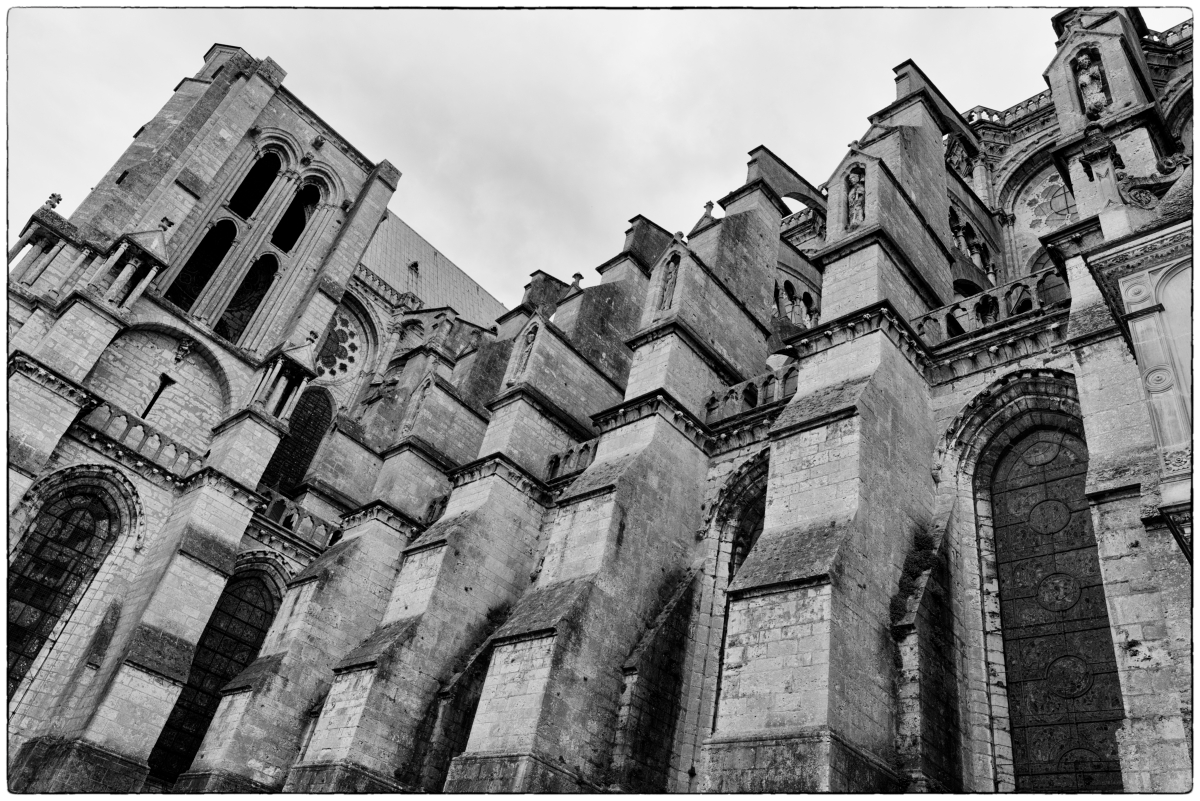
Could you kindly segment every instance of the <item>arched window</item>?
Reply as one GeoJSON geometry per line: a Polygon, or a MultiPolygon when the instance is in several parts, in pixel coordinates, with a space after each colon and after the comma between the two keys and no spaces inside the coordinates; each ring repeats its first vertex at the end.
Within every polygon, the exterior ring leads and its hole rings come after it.
{"type": "Polygon", "coordinates": [[[299,239],[321,199],[320,192],[315,184],[306,184],[299,190],[273,232],[271,243],[287,254],[299,239]]]}
{"type": "Polygon", "coordinates": [[[285,494],[290,493],[302,480],[332,420],[333,409],[325,391],[315,388],[308,388],[302,395],[292,415],[289,432],[279,444],[262,476],[261,483],[285,494]]]}
{"type": "Polygon", "coordinates": [[[278,270],[278,262],[272,254],[264,254],[250,268],[229,305],[215,327],[215,332],[232,342],[236,342],[263,300],[278,270]]]}
{"type": "Polygon", "coordinates": [[[165,298],[185,311],[189,311],[209,281],[228,252],[237,234],[237,228],[231,220],[222,220],[214,225],[208,232],[165,294],[165,298]]]}
{"type": "Polygon", "coordinates": [[[220,701],[220,690],[255,659],[277,610],[278,602],[265,580],[258,575],[234,576],[226,586],[198,642],[188,678],[148,759],[151,777],[171,784],[189,767],[200,747],[220,701]]]}
{"type": "Polygon", "coordinates": [[[55,627],[81,590],[89,584],[111,549],[119,532],[120,515],[107,494],[93,487],[69,487],[50,497],[38,513],[10,566],[8,590],[8,699],[12,696],[55,627]]]}
{"type": "Polygon", "coordinates": [[[277,155],[268,152],[259,159],[247,174],[228,204],[231,211],[246,219],[252,215],[274,182],[282,166],[277,155]]]}
{"type": "Polygon", "coordinates": [[[747,410],[755,408],[758,404],[759,400],[759,394],[757,386],[751,383],[744,386],[742,395],[743,403],[743,409],[747,410]]]}
{"type": "Polygon", "coordinates": [[[797,303],[797,296],[793,284],[789,281],[785,281],[784,285],[785,301],[785,311],[787,319],[795,324],[797,315],[796,305],[797,303]]]}
{"type": "Polygon", "coordinates": [[[1091,512],[1085,493],[1088,459],[1086,444],[1070,430],[1034,428],[1025,418],[1005,429],[1004,446],[992,446],[981,459],[976,480],[976,494],[990,500],[996,574],[1003,577],[997,585],[1011,735],[1016,791],[1037,791],[1049,787],[1066,791],[1120,791],[1123,783],[1116,737],[1125,716],[1112,635],[1091,512]]]}

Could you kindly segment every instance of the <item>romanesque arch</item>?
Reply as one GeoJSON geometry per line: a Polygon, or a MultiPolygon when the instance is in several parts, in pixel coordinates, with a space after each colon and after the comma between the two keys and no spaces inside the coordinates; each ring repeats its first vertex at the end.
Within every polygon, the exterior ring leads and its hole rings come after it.
{"type": "Polygon", "coordinates": [[[165,435],[202,454],[211,438],[211,429],[225,417],[229,402],[228,380],[216,359],[206,347],[177,330],[158,325],[127,328],[109,344],[85,379],[84,385],[127,413],[138,416],[165,435]]]}

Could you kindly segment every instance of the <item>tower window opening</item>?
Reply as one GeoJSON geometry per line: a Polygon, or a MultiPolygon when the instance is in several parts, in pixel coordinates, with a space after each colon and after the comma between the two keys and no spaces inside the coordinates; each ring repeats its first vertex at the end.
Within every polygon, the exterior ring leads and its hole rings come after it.
{"type": "Polygon", "coordinates": [[[287,254],[299,239],[317,206],[320,201],[320,191],[314,184],[308,184],[300,189],[272,234],[271,243],[287,254]]]}
{"type": "Polygon", "coordinates": [[[272,254],[263,254],[250,268],[214,329],[217,334],[235,343],[241,335],[258,309],[270,288],[278,269],[278,262],[272,254]]]}
{"type": "Polygon", "coordinates": [[[128,175],[130,171],[126,170],[119,175],[115,181],[115,185],[121,185],[128,175]]]}
{"type": "Polygon", "coordinates": [[[272,153],[265,153],[249,171],[239,187],[231,198],[228,205],[230,210],[247,220],[255,211],[276,179],[281,167],[280,159],[272,153]]]}
{"type": "Polygon", "coordinates": [[[190,310],[232,246],[237,230],[233,222],[228,220],[222,220],[210,229],[163,297],[178,306],[186,312],[190,310]]]}

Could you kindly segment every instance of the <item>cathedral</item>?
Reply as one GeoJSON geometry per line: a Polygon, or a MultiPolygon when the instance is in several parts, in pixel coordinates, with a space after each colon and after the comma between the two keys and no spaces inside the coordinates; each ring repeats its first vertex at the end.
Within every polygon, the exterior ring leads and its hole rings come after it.
{"type": "Polygon", "coordinates": [[[389,161],[371,161],[288,89],[279,63],[215,43],[68,219],[55,194],[29,217],[8,257],[8,789],[15,792],[1183,792],[1192,788],[1191,541],[1192,21],[1154,32],[1136,9],[1074,8],[1046,17],[1057,51],[1043,73],[1047,89],[1009,108],[956,109],[911,59],[894,68],[895,100],[875,111],[829,174],[804,178],[763,145],[751,150],[745,178],[683,234],[637,215],[585,286],[533,272],[518,306],[507,309],[387,207],[401,175],[389,161]]]}

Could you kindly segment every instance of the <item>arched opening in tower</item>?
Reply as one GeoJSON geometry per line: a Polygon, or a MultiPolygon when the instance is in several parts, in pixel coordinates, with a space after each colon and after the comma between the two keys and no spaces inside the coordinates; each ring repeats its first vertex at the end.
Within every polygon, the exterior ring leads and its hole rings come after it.
{"type": "Polygon", "coordinates": [[[231,220],[222,220],[210,229],[163,297],[185,311],[189,311],[207,284],[211,279],[232,245],[237,233],[236,227],[231,220]]]}
{"type": "Polygon", "coordinates": [[[320,191],[314,184],[308,184],[300,189],[273,232],[271,243],[287,254],[299,239],[305,229],[308,222],[320,201],[320,191]]]}
{"type": "Polygon", "coordinates": [[[278,270],[278,261],[272,254],[264,254],[252,265],[214,329],[216,333],[235,343],[245,329],[267,293],[278,270]]]}
{"type": "Polygon", "coordinates": [[[266,153],[254,164],[228,203],[230,210],[247,220],[255,211],[276,179],[281,167],[280,159],[272,153],[266,153]]]}

